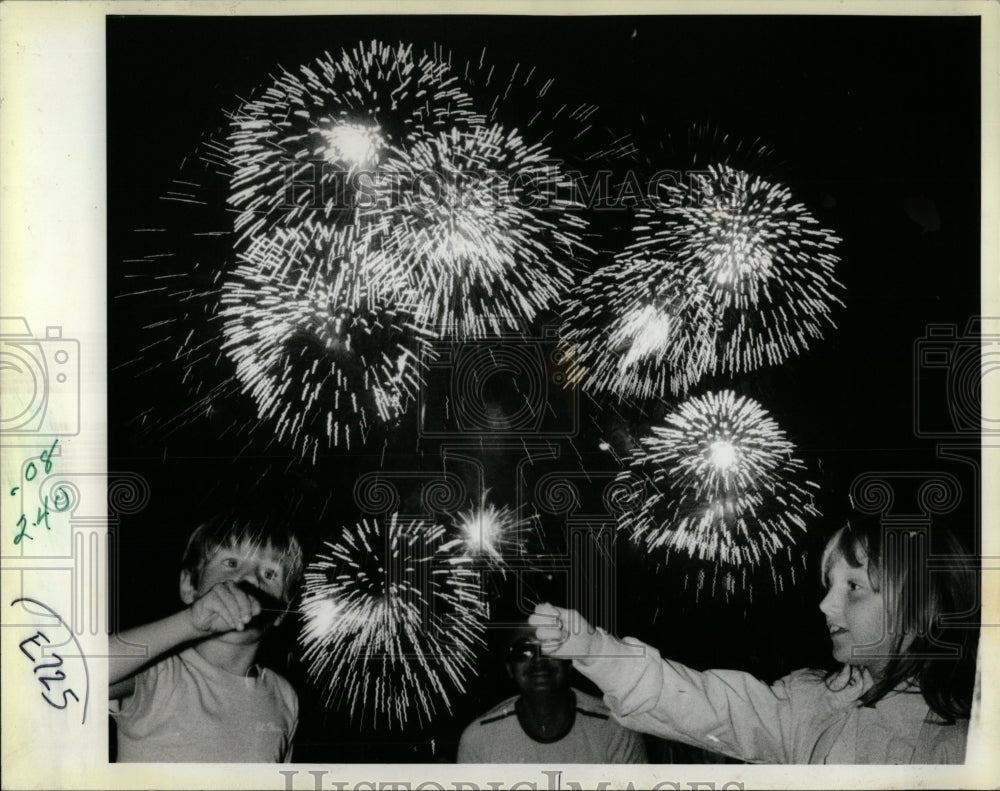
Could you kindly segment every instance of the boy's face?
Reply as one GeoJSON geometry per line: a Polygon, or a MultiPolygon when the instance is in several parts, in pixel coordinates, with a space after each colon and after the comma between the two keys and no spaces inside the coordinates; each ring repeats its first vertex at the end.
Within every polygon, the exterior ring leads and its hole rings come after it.
{"type": "MultiPolygon", "coordinates": [[[[194,585],[190,571],[181,571],[181,599],[189,605],[220,583],[230,581],[237,583],[246,582],[284,602],[286,583],[283,556],[269,546],[246,541],[232,546],[220,546],[205,562],[198,577],[198,584],[194,585]]],[[[266,624],[279,624],[284,614],[266,620],[266,624]]],[[[260,627],[243,630],[247,632],[264,631],[260,627]]]]}

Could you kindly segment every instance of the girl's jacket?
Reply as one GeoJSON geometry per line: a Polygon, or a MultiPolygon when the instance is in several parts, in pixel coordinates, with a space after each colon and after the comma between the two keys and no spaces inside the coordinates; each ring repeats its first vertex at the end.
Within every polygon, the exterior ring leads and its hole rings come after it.
{"type": "Polygon", "coordinates": [[[969,721],[944,724],[932,713],[916,687],[891,693],[871,707],[861,707],[855,702],[873,683],[867,672],[846,667],[837,677],[828,681],[820,670],[798,670],[769,685],[747,673],[728,670],[696,671],[661,657],[657,650],[633,638],[616,639],[599,629],[591,651],[585,659],[574,659],[574,665],[605,692],[605,701],[614,716],[627,728],[678,741],[754,763],[906,764],[911,763],[940,764],[963,763],[969,721]]]}

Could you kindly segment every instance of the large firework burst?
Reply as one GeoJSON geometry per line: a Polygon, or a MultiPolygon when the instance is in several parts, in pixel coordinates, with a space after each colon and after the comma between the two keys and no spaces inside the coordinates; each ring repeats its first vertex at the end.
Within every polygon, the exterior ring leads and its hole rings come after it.
{"type": "Polygon", "coordinates": [[[348,530],[307,568],[302,605],[305,620],[300,639],[311,677],[325,688],[327,704],[346,707],[361,724],[403,726],[413,712],[423,724],[436,713],[438,700],[450,711],[450,692],[463,692],[466,678],[474,672],[473,659],[477,647],[483,644],[485,611],[477,575],[467,561],[453,557],[443,543],[444,528],[400,519],[395,513],[386,522],[365,520],[348,530]]]}
{"type": "Polygon", "coordinates": [[[647,250],[665,248],[673,261],[671,277],[707,297],[707,303],[715,319],[717,358],[715,372],[733,373],[779,363],[807,349],[811,341],[823,337],[824,326],[834,326],[831,313],[842,285],[833,277],[838,258],[833,252],[839,239],[818,224],[801,203],[794,203],[788,188],[725,166],[714,166],[704,173],[693,174],[685,186],[667,185],[663,191],[671,206],[666,212],[647,210],[639,212],[643,235],[630,248],[629,255],[645,256],[647,250]]]}
{"type": "Polygon", "coordinates": [[[294,72],[284,71],[253,100],[246,102],[234,115],[227,145],[231,177],[230,204],[238,211],[235,226],[241,242],[280,225],[294,225],[303,221],[352,222],[359,193],[366,193],[376,168],[394,147],[404,148],[422,136],[478,120],[470,110],[471,100],[458,86],[447,65],[427,55],[415,55],[410,46],[371,41],[333,57],[328,53],[294,72]]]}
{"type": "Polygon", "coordinates": [[[399,307],[389,307],[371,297],[367,256],[348,230],[284,230],[256,238],[221,286],[222,349],[236,364],[236,376],[243,391],[254,399],[260,417],[275,425],[279,439],[290,439],[305,456],[321,449],[364,439],[373,425],[393,420],[405,410],[421,381],[420,371],[427,341],[421,330],[410,323],[399,307]]]}
{"type": "Polygon", "coordinates": [[[724,165],[690,175],[688,183],[663,185],[658,207],[639,209],[632,242],[610,267],[587,280],[566,306],[563,335],[573,366],[570,379],[592,389],[644,396],[684,393],[706,374],[731,374],[780,363],[804,351],[833,323],[831,313],[842,285],[834,278],[836,237],[818,224],[802,205],[793,202],[789,189],[724,165]]]}
{"type": "Polygon", "coordinates": [[[674,247],[680,276],[683,282],[696,282],[709,293],[709,301],[719,318],[720,348],[718,371],[731,373],[777,364],[807,349],[811,341],[822,338],[825,326],[835,326],[831,316],[833,305],[842,304],[835,294],[843,288],[833,275],[839,259],[833,251],[840,239],[819,225],[800,203],[794,203],[789,189],[724,165],[695,176],[684,188],[671,185],[665,191],[675,199],[676,207],[666,218],[648,217],[651,233],[636,248],[665,241],[674,247]]]}
{"type": "Polygon", "coordinates": [[[553,305],[573,279],[568,263],[586,249],[580,235],[586,224],[570,194],[569,184],[545,147],[526,143],[517,132],[494,125],[451,130],[413,144],[409,151],[387,159],[381,171],[377,202],[359,212],[361,226],[375,244],[381,244],[384,262],[390,262],[395,274],[386,273],[383,282],[421,295],[416,317],[421,324],[465,338],[492,335],[507,329],[521,329],[541,311],[553,305]]]}
{"type": "Polygon", "coordinates": [[[641,448],[630,453],[628,470],[620,477],[633,481],[637,472],[648,490],[636,507],[625,512],[621,521],[634,540],[650,548],[663,547],[722,564],[755,566],[767,561],[794,538],[795,533],[805,529],[805,517],[817,515],[810,490],[817,488],[810,482],[801,480],[805,465],[793,456],[794,448],[781,429],[758,403],[727,390],[686,400],[665,418],[666,425],[652,428],[652,436],[641,438],[641,448]]]}

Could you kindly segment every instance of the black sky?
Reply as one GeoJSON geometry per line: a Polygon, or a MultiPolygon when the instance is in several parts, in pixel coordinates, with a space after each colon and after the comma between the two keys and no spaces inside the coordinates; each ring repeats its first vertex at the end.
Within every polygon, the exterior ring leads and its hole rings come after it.
{"type": "MultiPolygon", "coordinates": [[[[154,335],[142,328],[152,317],[180,309],[174,304],[121,296],[135,290],[144,238],[134,230],[164,224],[163,195],[202,141],[225,125],[225,113],[278,72],[369,39],[412,43],[417,51],[440,46],[460,61],[486,59],[509,71],[516,62],[554,79],[553,93],[568,103],[598,104],[597,123],[634,138],[649,166],[684,167],[675,154],[692,125],[703,124],[744,141],[759,140],[771,149],[774,169],[819,221],[841,237],[839,278],[846,288],[836,327],[808,353],[782,366],[734,378],[732,386],[759,399],[787,431],[822,488],[817,536],[846,515],[852,481],[870,471],[952,474],[962,482],[962,503],[947,518],[967,538],[975,534],[972,467],[937,457],[941,437],[918,436],[914,428],[915,393],[933,421],[948,423],[947,372],[913,368],[928,324],[956,325],[959,337],[944,346],[960,347],[965,324],[979,312],[980,235],[979,18],[783,17],[384,17],[260,18],[108,17],[109,470],[139,471],[151,481],[152,501],[146,512],[121,521],[119,611],[125,626],[173,608],[181,540],[208,512],[241,501],[267,504],[280,516],[328,526],[350,511],[353,482],[362,471],[410,463],[434,469],[436,447],[393,437],[385,463],[381,447],[333,452],[314,466],[253,436],[248,444],[221,431],[232,414],[191,421],[177,433],[138,434],[134,418],[145,411],[162,420],[185,406],[186,392],[170,367],[139,375],[162,351],[142,351],[154,335]]],[[[620,627],[696,665],[746,666],[766,676],[821,659],[827,649],[815,605],[815,587],[804,572],[784,597],[765,591],[733,608],[685,594],[674,581],[625,550],[619,557],[620,627]]],[[[306,708],[302,758],[358,760],[356,749],[378,761],[447,759],[447,746],[466,721],[498,700],[497,665],[484,658],[483,673],[454,711],[419,736],[357,735],[342,718],[306,708]]],[[[589,427],[579,436],[580,466],[608,469],[589,427]]],[[[611,244],[627,213],[598,219],[611,244]]],[[[913,491],[900,483],[898,511],[915,510],[913,491]]],[[[514,103],[509,109],[510,124],[529,116],[533,108],[514,103]]],[[[507,476],[503,458],[491,462],[507,476]]]]}

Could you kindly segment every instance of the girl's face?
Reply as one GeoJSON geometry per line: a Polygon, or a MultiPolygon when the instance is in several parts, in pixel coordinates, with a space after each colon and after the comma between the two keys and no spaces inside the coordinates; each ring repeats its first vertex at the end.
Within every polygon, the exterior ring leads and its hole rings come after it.
{"type": "Polygon", "coordinates": [[[833,656],[839,662],[866,667],[877,676],[886,666],[890,658],[892,638],[887,628],[883,593],[875,590],[869,577],[867,559],[863,558],[860,567],[852,567],[841,554],[837,553],[832,559],[827,574],[828,591],[819,606],[825,616],[833,645],[833,656]]]}

